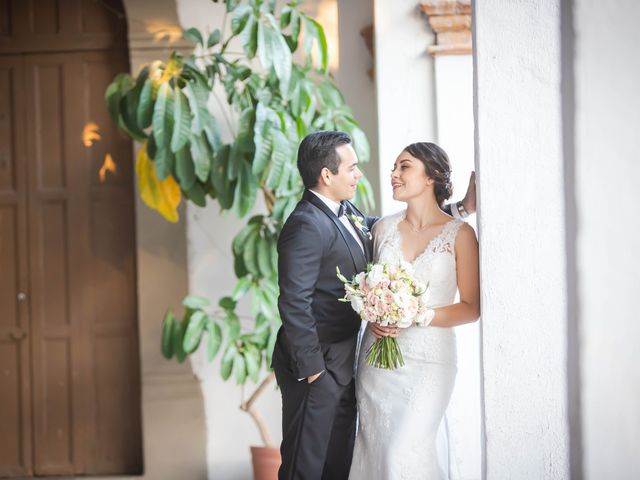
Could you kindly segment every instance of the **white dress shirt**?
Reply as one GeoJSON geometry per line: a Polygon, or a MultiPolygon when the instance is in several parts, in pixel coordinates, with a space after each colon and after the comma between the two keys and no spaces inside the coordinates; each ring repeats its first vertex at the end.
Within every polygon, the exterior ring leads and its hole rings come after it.
{"type": "MultiPolygon", "coordinates": [[[[347,215],[344,215],[338,219],[345,227],[357,242],[361,249],[364,254],[364,247],[361,240],[356,231],[354,227],[347,217],[347,215]]],[[[310,191],[315,194],[337,217],[340,209],[340,204],[322,195],[315,191],[311,190],[310,191]]]]}

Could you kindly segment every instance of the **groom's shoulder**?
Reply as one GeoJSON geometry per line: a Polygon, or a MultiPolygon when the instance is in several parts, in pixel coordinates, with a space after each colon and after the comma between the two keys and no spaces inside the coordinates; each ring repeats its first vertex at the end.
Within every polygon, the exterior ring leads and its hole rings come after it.
{"type": "Polygon", "coordinates": [[[305,199],[301,199],[298,203],[285,222],[285,227],[288,226],[300,224],[311,223],[317,224],[317,222],[326,216],[321,210],[305,199]]]}

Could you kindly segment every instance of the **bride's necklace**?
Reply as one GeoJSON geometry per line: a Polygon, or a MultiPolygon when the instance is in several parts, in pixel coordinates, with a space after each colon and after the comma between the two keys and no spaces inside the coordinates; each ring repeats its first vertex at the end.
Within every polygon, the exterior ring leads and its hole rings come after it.
{"type": "Polygon", "coordinates": [[[424,231],[432,226],[431,224],[428,224],[422,227],[418,228],[416,227],[405,217],[404,219],[405,221],[409,226],[411,230],[415,233],[420,233],[424,231]]]}

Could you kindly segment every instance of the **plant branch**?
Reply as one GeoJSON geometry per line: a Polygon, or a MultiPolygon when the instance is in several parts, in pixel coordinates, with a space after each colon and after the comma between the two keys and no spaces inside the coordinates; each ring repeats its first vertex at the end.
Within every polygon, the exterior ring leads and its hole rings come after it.
{"type": "Polygon", "coordinates": [[[270,435],[266,424],[263,417],[254,409],[254,404],[257,399],[264,391],[269,384],[273,382],[275,378],[275,375],[272,371],[260,384],[248,400],[240,405],[240,410],[247,412],[251,415],[259,430],[262,441],[268,447],[276,447],[270,435]]]}
{"type": "Polygon", "coordinates": [[[266,204],[269,214],[270,215],[273,209],[276,199],[274,192],[273,192],[265,186],[261,186],[264,195],[266,204]]]}

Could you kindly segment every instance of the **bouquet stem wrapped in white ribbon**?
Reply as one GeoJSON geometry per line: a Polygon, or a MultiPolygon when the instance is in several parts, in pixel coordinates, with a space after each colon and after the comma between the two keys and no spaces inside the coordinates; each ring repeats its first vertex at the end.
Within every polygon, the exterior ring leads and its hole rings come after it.
{"type": "MultiPolygon", "coordinates": [[[[433,317],[434,311],[428,308],[426,302],[427,285],[414,278],[412,265],[403,261],[399,265],[389,264],[369,264],[366,271],[358,274],[350,281],[336,268],[338,277],[345,285],[345,297],[338,300],[345,302],[350,302],[352,307],[363,320],[385,326],[395,326],[399,328],[407,328],[413,324],[428,325],[433,317]]],[[[395,337],[386,336],[376,339],[366,353],[366,360],[368,365],[386,369],[394,369],[404,365],[402,353],[395,337]]]]}

